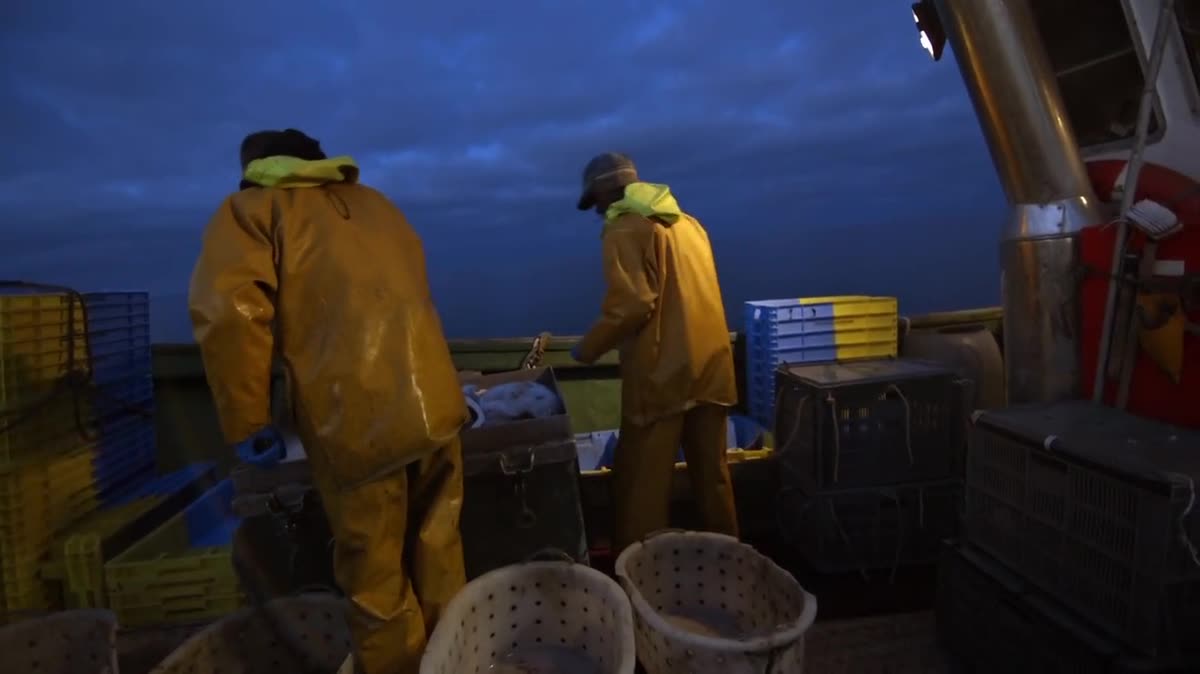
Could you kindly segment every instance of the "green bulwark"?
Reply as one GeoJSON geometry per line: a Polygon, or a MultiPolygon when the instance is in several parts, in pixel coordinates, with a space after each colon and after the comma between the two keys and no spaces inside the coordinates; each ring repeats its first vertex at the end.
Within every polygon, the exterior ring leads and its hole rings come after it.
{"type": "MultiPolygon", "coordinates": [[[[199,461],[217,461],[219,473],[225,474],[233,463],[232,452],[226,450],[219,433],[215,411],[205,378],[199,351],[195,344],[179,345],[166,344],[154,346],[154,372],[160,471],[165,472],[199,461]]],[[[592,366],[581,366],[568,355],[579,337],[552,337],[541,363],[553,367],[576,433],[614,429],[619,425],[620,389],[617,355],[613,351],[592,366]]],[[[503,339],[451,340],[451,347],[458,370],[488,373],[518,369],[532,348],[534,338],[507,338],[503,339]]],[[[982,309],[931,314],[901,319],[901,335],[907,330],[939,329],[970,324],[985,324],[999,335],[1001,320],[1000,308],[982,309]]],[[[741,381],[742,345],[736,335],[731,335],[741,381]]]]}

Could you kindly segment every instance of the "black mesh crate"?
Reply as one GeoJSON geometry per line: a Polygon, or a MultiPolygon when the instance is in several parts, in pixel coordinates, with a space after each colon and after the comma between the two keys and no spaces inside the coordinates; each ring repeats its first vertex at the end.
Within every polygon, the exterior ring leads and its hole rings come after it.
{"type": "Polygon", "coordinates": [[[520,450],[481,456],[466,455],[464,469],[464,500],[460,526],[462,532],[467,578],[471,579],[500,567],[527,561],[533,555],[548,548],[563,552],[585,564],[589,559],[580,492],[578,455],[572,440],[520,450]]]}
{"type": "Polygon", "coordinates": [[[1200,671],[1200,658],[1148,658],[1130,655],[1116,643],[1091,629],[1043,594],[1035,591],[1009,570],[980,552],[965,546],[946,545],[939,564],[936,612],[939,637],[946,649],[959,658],[965,671],[977,674],[1008,674],[1023,672],[1042,674],[1180,674],[1200,671]]]}
{"type": "Polygon", "coordinates": [[[945,647],[962,661],[967,672],[1009,674],[1024,672],[1078,674],[1105,673],[1119,652],[1115,645],[1089,631],[1058,608],[1029,593],[1026,584],[1008,570],[974,550],[947,544],[939,561],[936,607],[938,633],[945,647]]]}
{"type": "Polygon", "coordinates": [[[1194,507],[1196,482],[1200,479],[1200,434],[1142,419],[1108,408],[1077,401],[990,411],[978,414],[971,432],[966,477],[966,535],[968,540],[1020,573],[1026,579],[1091,621],[1094,625],[1138,650],[1152,655],[1200,648],[1200,563],[1195,549],[1200,543],[1200,508],[1194,507]]]}
{"type": "Polygon", "coordinates": [[[946,367],[931,362],[899,359],[781,367],[776,374],[777,400],[774,429],[777,452],[784,471],[784,482],[812,492],[823,488],[850,488],[944,479],[954,474],[955,448],[961,445],[962,392],[955,384],[956,377],[946,367]]]}
{"type": "Polygon", "coordinates": [[[797,489],[783,489],[779,509],[780,525],[785,537],[810,566],[822,573],[835,573],[889,569],[904,565],[925,564],[935,562],[943,539],[957,535],[962,505],[961,485],[956,480],[906,485],[823,491],[810,496],[797,489]]]}

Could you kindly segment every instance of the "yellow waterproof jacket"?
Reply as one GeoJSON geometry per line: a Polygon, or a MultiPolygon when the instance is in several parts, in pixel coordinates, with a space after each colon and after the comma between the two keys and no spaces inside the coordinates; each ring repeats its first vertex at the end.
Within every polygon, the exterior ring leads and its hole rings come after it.
{"type": "Polygon", "coordinates": [[[622,414],[626,421],[642,425],[705,402],[731,407],[737,400],[732,350],[715,264],[707,233],[696,219],[682,212],[667,186],[636,182],[626,187],[624,198],[607,209],[603,234],[603,259],[607,288],[600,317],[579,344],[579,359],[590,363],[615,347],[620,349],[622,380],[622,414]]]}
{"type": "Polygon", "coordinates": [[[357,183],[358,168],[348,156],[311,162],[287,157],[272,157],[250,163],[244,177],[256,185],[227,197],[209,224],[189,288],[190,314],[226,442],[237,443],[270,423],[270,383],[273,353],[279,355],[285,367],[297,431],[314,461],[322,464],[339,487],[348,488],[388,474],[450,442],[468,417],[450,353],[428,286],[422,243],[404,216],[383,194],[357,183]]]}

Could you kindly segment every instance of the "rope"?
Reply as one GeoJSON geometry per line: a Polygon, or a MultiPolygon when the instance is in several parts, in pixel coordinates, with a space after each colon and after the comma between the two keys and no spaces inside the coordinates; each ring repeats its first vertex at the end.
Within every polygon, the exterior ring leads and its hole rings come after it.
{"type": "MultiPolygon", "coordinates": [[[[896,508],[897,523],[896,528],[897,541],[893,560],[893,564],[889,572],[889,585],[895,582],[896,575],[900,566],[906,539],[905,535],[906,529],[903,514],[904,516],[903,506],[898,491],[890,489],[888,490],[880,490],[880,494],[886,497],[890,497],[896,508]]],[[[919,507],[923,510],[923,501],[919,507]]],[[[923,495],[923,487],[921,492],[923,495]]]]}
{"type": "Polygon", "coordinates": [[[856,562],[858,572],[864,581],[869,581],[870,575],[865,563],[857,552],[839,518],[836,511],[836,507],[833,497],[825,500],[829,507],[830,516],[836,530],[839,538],[845,546],[848,556],[856,562]]]}
{"type": "Polygon", "coordinates": [[[893,383],[888,385],[887,392],[895,393],[897,397],[901,400],[905,410],[904,426],[905,428],[905,443],[907,455],[911,466],[915,465],[915,461],[911,438],[911,407],[906,397],[897,385],[893,383]]]}
{"type": "Polygon", "coordinates": [[[833,423],[833,431],[832,435],[834,448],[833,465],[833,473],[832,478],[834,483],[837,483],[839,479],[840,461],[840,434],[841,430],[838,415],[836,399],[831,392],[826,395],[826,400],[829,404],[830,415],[833,423]]]}
{"type": "Polygon", "coordinates": [[[1188,553],[1195,566],[1200,567],[1200,552],[1190,537],[1187,525],[1187,521],[1194,508],[1196,500],[1196,489],[1194,479],[1190,476],[1171,472],[1170,477],[1186,482],[1189,490],[1187,504],[1177,520],[1178,536],[1181,543],[1188,553]]]}
{"type": "MultiPolygon", "coordinates": [[[[786,443],[781,447],[775,448],[779,456],[783,456],[792,445],[801,426],[804,419],[803,410],[809,399],[809,395],[805,394],[795,406],[793,422],[786,436],[786,443]]],[[[774,410],[777,419],[784,394],[786,389],[781,388],[777,391],[774,410]]],[[[777,443],[781,439],[777,436],[775,439],[777,443]]]]}

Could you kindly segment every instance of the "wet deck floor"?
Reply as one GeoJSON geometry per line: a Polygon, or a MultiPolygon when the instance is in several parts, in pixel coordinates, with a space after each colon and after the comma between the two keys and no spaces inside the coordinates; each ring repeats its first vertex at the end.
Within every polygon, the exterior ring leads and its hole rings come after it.
{"type": "MultiPolygon", "coordinates": [[[[937,644],[932,611],[923,611],[885,616],[837,620],[823,620],[814,625],[807,639],[807,671],[813,674],[940,674],[952,671],[937,644]]],[[[124,674],[146,674],[197,628],[185,627],[133,631],[122,634],[118,641],[121,654],[120,671],[124,674]]]]}
{"type": "MultiPolygon", "coordinates": [[[[807,641],[809,672],[816,674],[931,674],[951,671],[937,642],[933,611],[936,583],[936,567],[931,565],[874,571],[867,574],[853,573],[833,575],[816,573],[796,558],[795,553],[784,546],[760,540],[749,542],[794,575],[802,586],[818,598],[818,617],[807,641]]],[[[120,641],[122,674],[145,674],[190,634],[196,628],[170,628],[122,633],[120,641]]],[[[612,560],[594,556],[591,563],[599,570],[612,574],[612,560]]]]}

